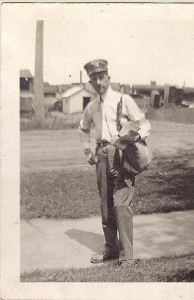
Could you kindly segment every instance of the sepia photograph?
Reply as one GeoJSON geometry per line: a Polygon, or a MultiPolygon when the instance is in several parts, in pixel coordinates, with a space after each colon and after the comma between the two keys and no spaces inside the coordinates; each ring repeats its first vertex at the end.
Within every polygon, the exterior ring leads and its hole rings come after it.
{"type": "Polygon", "coordinates": [[[5,3],[2,7],[2,70],[5,75],[2,79],[2,183],[2,274],[3,298],[10,299],[46,299],[128,299],[130,293],[134,299],[192,299],[194,276],[194,95],[194,8],[192,3],[76,3],[5,3]],[[46,284],[41,294],[42,283],[46,284]],[[74,289],[72,283],[77,284],[74,289]]]}

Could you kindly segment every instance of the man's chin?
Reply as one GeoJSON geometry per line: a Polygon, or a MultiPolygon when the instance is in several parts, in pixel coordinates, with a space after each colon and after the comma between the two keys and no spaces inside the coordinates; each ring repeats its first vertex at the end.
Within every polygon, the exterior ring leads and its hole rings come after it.
{"type": "Polygon", "coordinates": [[[106,90],[104,89],[102,89],[96,92],[100,95],[102,95],[106,93],[106,90]]]}
{"type": "Polygon", "coordinates": [[[106,93],[108,89],[108,88],[95,89],[96,88],[94,88],[96,92],[97,94],[102,95],[106,93]]]}

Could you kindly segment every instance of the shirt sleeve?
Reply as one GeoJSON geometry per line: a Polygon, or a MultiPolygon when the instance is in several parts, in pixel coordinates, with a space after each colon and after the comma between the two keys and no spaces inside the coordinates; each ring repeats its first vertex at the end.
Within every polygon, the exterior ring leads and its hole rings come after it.
{"type": "Polygon", "coordinates": [[[139,126],[140,128],[139,132],[138,132],[142,140],[145,140],[148,135],[149,137],[151,128],[150,122],[145,118],[145,115],[142,110],[141,110],[133,99],[133,98],[127,95],[126,94],[124,98],[123,96],[123,112],[128,116],[129,120],[133,122],[139,126]]]}
{"type": "Polygon", "coordinates": [[[90,133],[92,125],[92,118],[89,113],[88,108],[87,106],[84,112],[83,118],[80,122],[79,128],[78,129],[81,143],[84,150],[88,148],[90,148],[90,133]]]}

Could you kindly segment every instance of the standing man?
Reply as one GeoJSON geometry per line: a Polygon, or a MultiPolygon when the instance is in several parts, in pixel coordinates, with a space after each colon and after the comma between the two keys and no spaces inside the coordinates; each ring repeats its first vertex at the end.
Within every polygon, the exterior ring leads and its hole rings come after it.
{"type": "Polygon", "coordinates": [[[97,94],[96,98],[88,104],[85,109],[83,119],[81,120],[79,129],[81,142],[85,153],[87,162],[91,165],[96,164],[97,183],[99,192],[101,199],[101,210],[102,224],[105,240],[105,248],[103,253],[94,255],[91,259],[91,263],[100,263],[112,259],[118,259],[118,265],[132,264],[133,259],[133,214],[131,209],[131,205],[134,193],[135,175],[141,172],[134,169],[135,164],[130,164],[130,153],[135,154],[135,158],[143,156],[145,161],[147,153],[144,149],[146,149],[145,139],[149,134],[151,128],[149,121],[145,119],[144,113],[140,110],[131,96],[112,90],[110,86],[110,77],[108,73],[108,61],[100,59],[89,62],[84,67],[90,79],[90,82],[97,94]],[[110,140],[119,134],[120,126],[129,121],[133,122],[140,128],[138,132],[131,136],[127,146],[126,150],[119,150],[110,144],[110,140]],[[90,144],[90,133],[92,126],[94,126],[96,137],[96,154],[92,152],[90,144]],[[122,111],[120,116],[118,116],[118,104],[122,102],[122,111]],[[137,145],[144,145],[139,151],[137,145]]]}

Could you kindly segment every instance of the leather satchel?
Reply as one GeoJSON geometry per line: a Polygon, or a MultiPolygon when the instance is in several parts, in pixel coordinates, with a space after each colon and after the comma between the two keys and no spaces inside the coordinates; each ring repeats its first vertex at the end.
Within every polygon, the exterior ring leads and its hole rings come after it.
{"type": "MultiPolygon", "coordinates": [[[[145,170],[147,170],[153,158],[153,155],[151,151],[148,147],[145,141],[139,140],[141,141],[139,141],[135,143],[130,143],[123,149],[122,150],[123,156],[122,154],[122,159],[123,167],[124,171],[133,175],[137,175],[144,171],[145,170]]],[[[117,111],[117,128],[120,130],[118,131],[122,130],[121,124],[120,122],[122,115],[122,96],[119,103],[118,102],[117,111]]]]}

